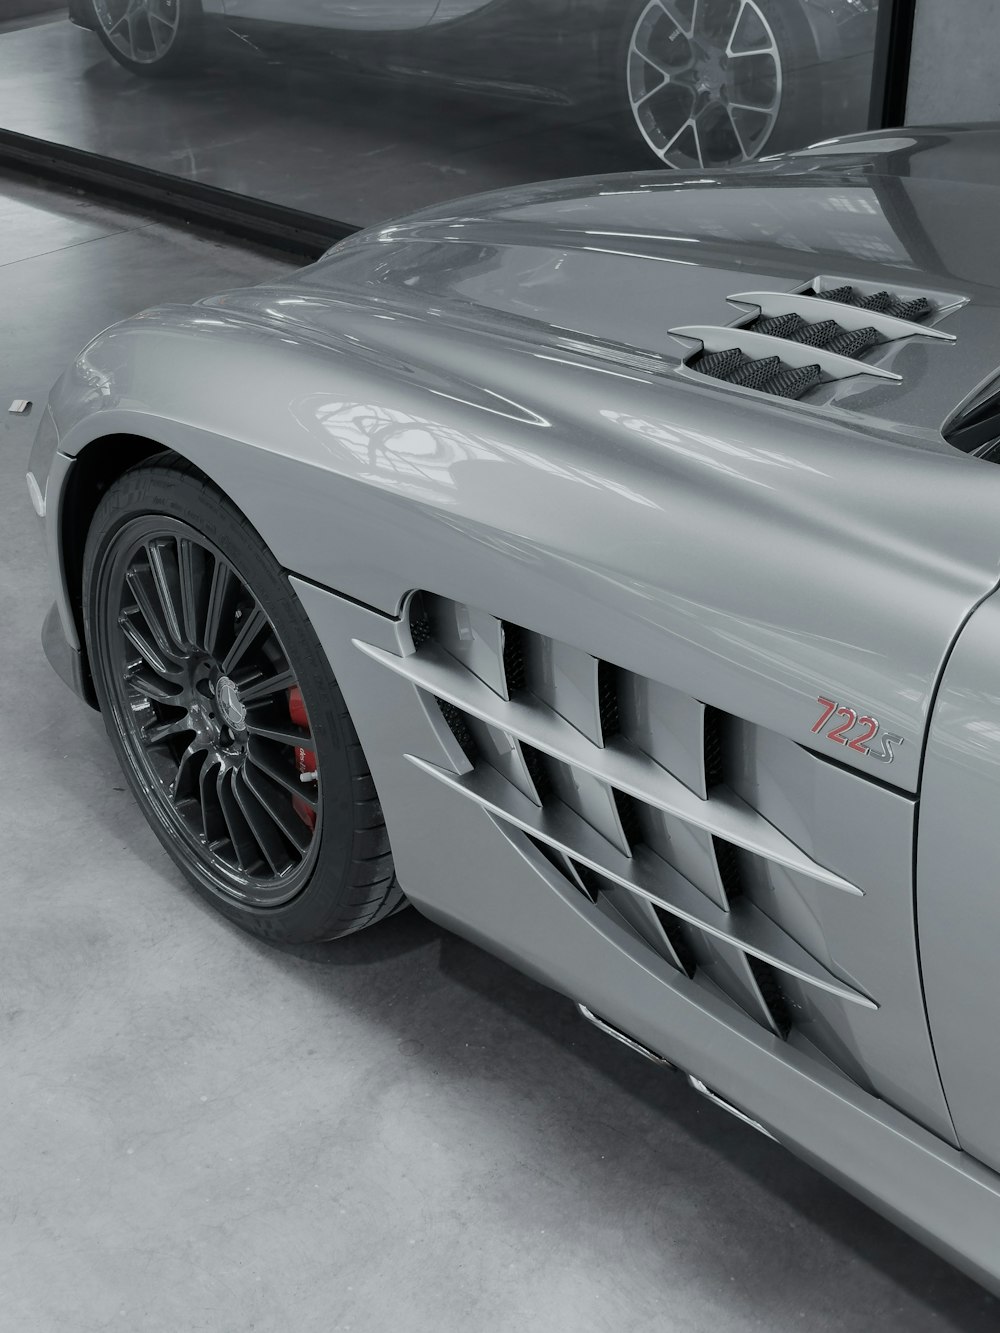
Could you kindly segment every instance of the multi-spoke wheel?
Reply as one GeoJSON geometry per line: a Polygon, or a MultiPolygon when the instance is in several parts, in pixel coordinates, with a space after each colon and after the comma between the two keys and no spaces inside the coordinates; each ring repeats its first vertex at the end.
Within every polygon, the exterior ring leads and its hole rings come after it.
{"type": "Polygon", "coordinates": [[[243,518],[183,464],[168,459],[136,467],[107,492],[88,536],[84,574],[88,649],[102,710],[128,780],[155,832],[195,884],[230,916],[263,935],[288,941],[328,938],[357,928],[392,910],[400,901],[375,791],[343,700],[310,624],[278,566],[243,518]]]}
{"type": "Polygon", "coordinates": [[[178,72],[187,65],[194,51],[201,11],[200,0],[91,0],[95,30],[111,54],[124,66],[134,72],[150,75],[164,75],[178,72]]]}
{"type": "MultiPolygon", "coordinates": [[[[805,120],[814,119],[817,97],[810,109],[800,73],[809,56],[807,31],[798,11],[798,0],[643,0],[631,11],[622,58],[629,111],[645,142],[667,167],[696,170],[736,165],[752,160],[781,136],[781,131],[809,110],[805,120]]],[[[810,132],[806,127],[801,138],[804,143],[810,132]]]]}

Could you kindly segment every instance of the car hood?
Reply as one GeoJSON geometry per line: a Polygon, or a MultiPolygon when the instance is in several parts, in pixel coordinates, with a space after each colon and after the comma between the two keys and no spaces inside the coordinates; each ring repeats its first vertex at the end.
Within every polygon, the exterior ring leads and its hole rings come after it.
{"type": "Polygon", "coordinates": [[[278,283],[145,313],[99,337],[51,399],[61,450],[71,456],[100,435],[150,436],[196,460],[260,529],[284,567],[392,615],[413,586],[477,606],[484,596],[499,615],[574,643],[584,622],[593,654],[657,679],[656,661],[669,652],[680,688],[721,708],[753,691],[740,716],[807,741],[814,697],[848,700],[906,739],[890,780],[913,791],[919,778],[922,737],[942,664],[970,610],[997,585],[1000,468],[948,446],[940,422],[997,366],[997,262],[987,238],[996,189],[961,164],[963,143],[973,164],[996,149],[995,134],[960,135],[842,143],[719,178],[643,175],[532,186],[450,206],[356,235],[313,266],[278,283]],[[715,380],[683,364],[692,343],[670,330],[739,317],[727,296],[759,289],[790,292],[820,275],[932,293],[938,339],[909,336],[887,347],[892,382],[861,374],[824,385],[825,396],[793,401],[715,380]],[[536,614],[517,619],[529,584],[536,614]],[[575,602],[569,590],[581,582],[596,593],[575,602]]]}
{"type": "MultiPolygon", "coordinates": [[[[853,136],[720,175],[653,172],[545,183],[465,199],[355,234],[313,265],[274,285],[208,301],[274,322],[335,332],[349,325],[351,308],[378,310],[386,323],[403,320],[411,349],[415,319],[429,338],[444,324],[471,340],[512,338],[530,345],[579,339],[592,358],[668,371],[681,366],[698,342],[671,332],[680,328],[730,325],[748,310],[729,298],[747,292],[794,293],[821,278],[928,294],[942,313],[941,326],[955,341],[910,339],[893,346],[879,362],[901,379],[848,378],[811,396],[811,404],[928,447],[942,447],[941,426],[959,404],[992,378],[1000,361],[1000,252],[996,244],[1000,127],[990,126],[853,136]]],[[[746,411],[772,412],[774,400],[744,394],[746,411]]]]}

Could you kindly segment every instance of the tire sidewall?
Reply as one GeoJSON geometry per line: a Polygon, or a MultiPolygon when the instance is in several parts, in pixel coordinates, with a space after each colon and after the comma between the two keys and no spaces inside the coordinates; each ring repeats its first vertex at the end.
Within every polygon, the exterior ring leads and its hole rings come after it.
{"type": "Polygon", "coordinates": [[[155,835],[190,882],[221,913],[256,934],[284,942],[315,940],[325,916],[335,917],[337,899],[349,892],[355,833],[353,792],[356,776],[349,758],[357,739],[325,654],[286,576],[249,525],[221,495],[193,478],[142,466],[126,474],[104,497],[91,525],[84,556],[83,610],[86,641],[96,690],[110,740],[131,789],[155,835]],[[299,680],[305,698],[321,777],[321,818],[318,825],[319,846],[308,881],[295,898],[280,906],[263,908],[240,902],[214,886],[201,866],[194,863],[179,834],[173,833],[145,792],[122,732],[98,624],[104,590],[101,580],[110,572],[117,543],[132,520],[144,515],[172,518],[191,526],[219,549],[260,603],[279,636],[299,680]]]}

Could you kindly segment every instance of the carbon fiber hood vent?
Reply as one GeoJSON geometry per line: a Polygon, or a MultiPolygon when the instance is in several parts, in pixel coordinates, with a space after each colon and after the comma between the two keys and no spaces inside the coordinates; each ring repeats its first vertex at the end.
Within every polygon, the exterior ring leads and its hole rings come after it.
{"type": "Polygon", "coordinates": [[[929,322],[961,304],[960,298],[900,289],[891,291],[862,283],[818,276],[806,287],[794,292],[752,291],[728,296],[731,303],[755,308],[756,312],[729,326],[691,325],[671,329],[672,336],[699,341],[700,348],[684,360],[685,367],[701,375],[777,397],[800,398],[821,384],[861,375],[900,383],[902,376],[863,358],[884,347],[915,336],[953,342],[955,336],[931,326],[929,322]]]}

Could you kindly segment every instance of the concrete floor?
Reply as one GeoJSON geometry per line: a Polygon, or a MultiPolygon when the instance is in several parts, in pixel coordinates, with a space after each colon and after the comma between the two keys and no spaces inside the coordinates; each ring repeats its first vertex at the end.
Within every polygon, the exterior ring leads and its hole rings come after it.
{"type": "Polygon", "coordinates": [[[37,636],[49,595],[39,536],[22,479],[45,390],[89,334],[144,305],[265,279],[282,263],[33,187],[0,181],[0,792],[4,863],[0,944],[0,1330],[4,1333],[183,1333],[310,1332],[734,1333],[996,1331],[1000,1304],[807,1166],[579,1021],[571,1004],[410,912],[334,946],[277,952],[229,927],[184,885],[125,792],[100,723],[46,668],[37,636]],[[15,396],[36,401],[33,419],[5,414],[15,396]]]}

